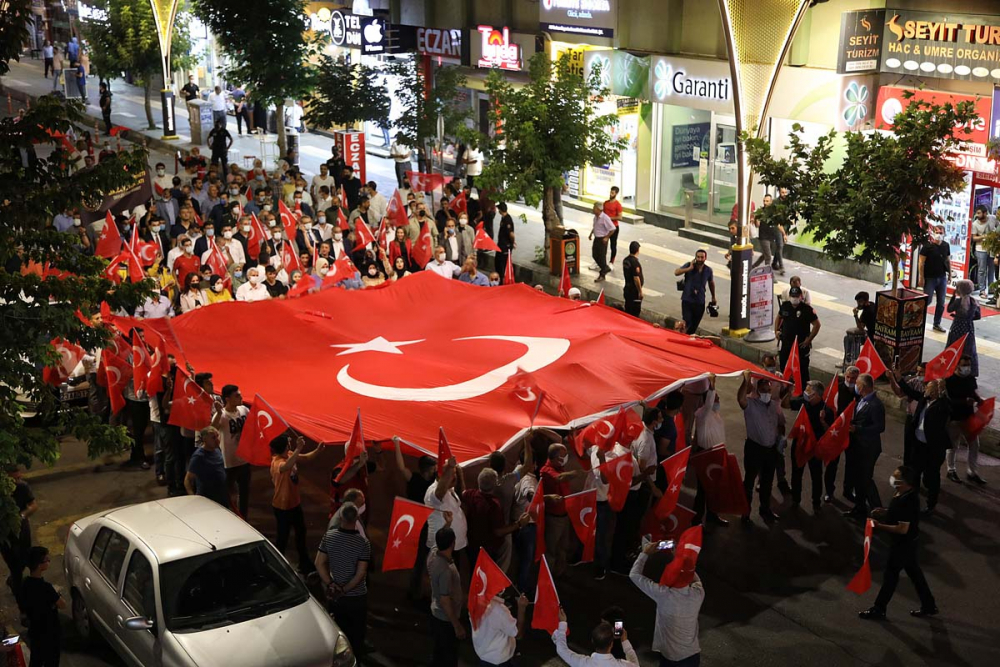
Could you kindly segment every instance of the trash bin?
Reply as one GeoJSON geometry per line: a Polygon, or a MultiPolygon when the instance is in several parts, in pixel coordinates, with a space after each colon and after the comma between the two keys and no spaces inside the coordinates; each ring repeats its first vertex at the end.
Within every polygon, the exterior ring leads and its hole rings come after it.
{"type": "Polygon", "coordinates": [[[207,138],[213,126],[213,117],[211,106],[207,101],[197,100],[192,100],[187,102],[189,117],[189,122],[191,133],[191,142],[195,145],[201,145],[207,143],[207,138]]]}
{"type": "Polygon", "coordinates": [[[551,237],[549,250],[550,264],[550,271],[552,275],[561,275],[564,259],[571,274],[578,274],[580,266],[580,245],[579,236],[576,230],[569,229],[560,237],[551,237]]]}

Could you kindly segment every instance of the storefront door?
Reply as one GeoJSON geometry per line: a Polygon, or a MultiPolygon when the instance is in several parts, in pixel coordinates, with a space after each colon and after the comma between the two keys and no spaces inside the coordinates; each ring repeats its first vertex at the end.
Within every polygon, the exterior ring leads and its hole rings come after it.
{"type": "Polygon", "coordinates": [[[717,114],[713,114],[711,133],[713,139],[710,158],[711,169],[709,222],[727,224],[736,201],[737,183],[737,137],[734,117],[717,114]]]}

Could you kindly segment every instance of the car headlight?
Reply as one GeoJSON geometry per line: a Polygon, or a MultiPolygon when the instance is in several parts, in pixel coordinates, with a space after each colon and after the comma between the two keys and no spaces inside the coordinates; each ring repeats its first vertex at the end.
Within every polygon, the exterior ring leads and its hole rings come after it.
{"type": "Polygon", "coordinates": [[[356,663],[352,648],[347,638],[343,633],[339,633],[335,643],[333,660],[331,667],[353,667],[356,663]]]}

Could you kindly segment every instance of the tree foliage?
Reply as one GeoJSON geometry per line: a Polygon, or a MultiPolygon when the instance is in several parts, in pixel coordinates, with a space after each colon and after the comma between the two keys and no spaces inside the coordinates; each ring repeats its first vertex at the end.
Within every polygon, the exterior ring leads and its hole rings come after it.
{"type": "Polygon", "coordinates": [[[911,236],[915,244],[927,242],[928,223],[941,221],[931,206],[964,187],[964,172],[947,157],[965,141],[978,117],[973,102],[937,104],[915,98],[908,93],[909,104],[894,118],[892,132],[849,132],[845,133],[846,157],[835,171],[825,171],[835,133],[831,131],[812,148],[803,143],[800,136],[803,128],[796,126],[789,138],[790,158],[775,159],[766,140],[743,136],[749,164],[766,186],[789,187],[791,204],[787,209],[759,212],[763,215],[799,216],[806,231],[824,246],[825,252],[835,259],[853,259],[865,263],[889,261],[897,263],[901,238],[911,236]]]}
{"type": "Polygon", "coordinates": [[[0,221],[0,347],[4,351],[0,359],[0,518],[8,528],[19,519],[9,494],[13,483],[4,471],[13,464],[30,465],[34,459],[50,464],[58,458],[60,437],[73,436],[87,442],[91,456],[124,449],[129,441],[124,427],[105,426],[85,410],[62,407],[50,387],[43,383],[41,369],[58,358],[50,341],[59,336],[88,350],[107,345],[111,335],[102,327],[87,327],[74,315],[78,308],[86,317],[98,313],[103,300],[113,309],[136,307],[150,290],[144,283],[115,286],[100,275],[108,262],[85,253],[76,243],[76,235],[55,231],[49,226],[55,214],[131,183],[135,172],[146,169],[147,153],[141,146],[126,150],[92,168],[68,172],[68,152],[57,143],[50,153],[51,133],[67,133],[72,123],[89,124],[80,103],[44,95],[22,119],[0,118],[0,201],[4,204],[0,221]],[[16,399],[19,393],[38,404],[38,425],[26,426],[16,399]],[[21,270],[31,262],[69,273],[63,277],[44,277],[21,270]]]}
{"type": "Polygon", "coordinates": [[[378,69],[351,62],[345,57],[336,58],[323,54],[319,60],[314,89],[309,99],[305,120],[308,124],[321,128],[348,127],[360,122],[371,121],[382,127],[389,126],[390,97],[383,75],[378,69]]]}
{"type": "Polygon", "coordinates": [[[28,25],[28,20],[31,15],[31,0],[6,0],[0,10],[0,76],[9,73],[9,60],[19,61],[23,45],[30,37],[28,25]]]}
{"type": "Polygon", "coordinates": [[[617,160],[627,141],[613,138],[611,131],[618,122],[615,114],[598,115],[597,99],[610,93],[601,86],[599,68],[595,68],[587,80],[571,69],[569,54],[565,54],[553,63],[546,54],[538,53],[529,62],[530,83],[520,88],[513,87],[499,71],[492,71],[487,79],[486,87],[492,101],[491,121],[503,129],[487,147],[487,163],[479,180],[488,189],[502,190],[506,200],[522,199],[531,207],[542,203],[547,235],[561,225],[555,210],[555,193],[562,187],[564,173],[591,164],[605,164],[617,160]]]}
{"type": "Polygon", "coordinates": [[[456,67],[441,67],[436,72],[432,83],[427,81],[422,68],[415,59],[394,62],[390,70],[398,79],[397,99],[401,109],[400,115],[392,120],[397,139],[421,152],[423,159],[427,160],[428,146],[435,144],[438,136],[438,124],[440,119],[444,137],[470,139],[465,123],[470,113],[468,108],[456,102],[459,96],[459,89],[465,86],[466,78],[456,67]]]}

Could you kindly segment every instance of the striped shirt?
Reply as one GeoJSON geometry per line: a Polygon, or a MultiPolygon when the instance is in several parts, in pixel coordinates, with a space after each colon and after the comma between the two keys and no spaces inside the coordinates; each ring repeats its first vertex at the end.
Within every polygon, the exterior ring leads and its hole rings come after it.
{"type": "MultiPolygon", "coordinates": [[[[335,529],[327,532],[322,539],[318,550],[327,555],[329,572],[333,583],[341,586],[345,585],[352,580],[357,572],[359,562],[369,562],[371,558],[371,550],[370,543],[359,534],[357,530],[335,529]]],[[[367,595],[366,580],[362,580],[359,585],[343,594],[350,597],[367,595]]]]}

